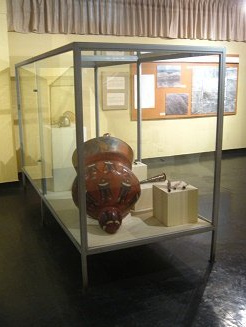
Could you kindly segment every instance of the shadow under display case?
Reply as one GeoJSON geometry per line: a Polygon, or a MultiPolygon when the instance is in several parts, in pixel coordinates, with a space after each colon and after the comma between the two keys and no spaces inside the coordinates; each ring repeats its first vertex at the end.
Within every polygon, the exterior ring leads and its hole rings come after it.
{"type": "MultiPolygon", "coordinates": [[[[42,204],[47,206],[81,254],[83,286],[88,285],[87,264],[87,255],[155,242],[165,239],[207,232],[212,232],[210,261],[214,261],[218,220],[220,181],[220,171],[224,98],[225,60],[225,50],[220,48],[154,45],[91,43],[73,43],[30,59],[16,65],[16,72],[21,144],[23,180],[27,177],[40,195],[42,204]],[[86,149],[86,141],[102,138],[119,138],[133,149],[132,172],[141,181],[163,173],[167,180],[141,183],[141,196],[124,218],[120,227],[115,234],[108,234],[99,225],[97,220],[88,215],[88,194],[85,177],[88,168],[85,163],[86,149]],[[214,86],[207,91],[206,85],[191,92],[195,82],[182,77],[182,62],[191,62],[195,60],[202,63],[211,57],[215,62],[216,72],[208,82],[214,86]],[[183,113],[195,107],[194,101],[199,97],[207,98],[212,97],[217,104],[215,113],[200,117],[183,117],[183,113]],[[156,107],[161,108],[157,118],[143,120],[143,113],[156,111],[156,107]],[[72,185],[77,179],[77,206],[72,196],[72,185]],[[76,149],[76,166],[72,158],[76,149]],[[157,73],[152,73],[155,66],[157,73]]],[[[100,195],[104,196],[108,192],[101,183],[100,195]]],[[[128,184],[123,182],[125,188],[119,189],[119,193],[127,190],[128,184]]],[[[107,160],[107,168],[111,167],[107,160]]]]}

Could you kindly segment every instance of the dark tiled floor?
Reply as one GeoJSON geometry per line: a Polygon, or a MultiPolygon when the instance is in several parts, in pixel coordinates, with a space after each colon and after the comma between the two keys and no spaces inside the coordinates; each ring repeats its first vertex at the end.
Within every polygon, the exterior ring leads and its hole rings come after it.
{"type": "MultiPolygon", "coordinates": [[[[37,326],[68,327],[105,327],[149,327],[190,326],[194,327],[233,326],[246,326],[246,155],[233,156],[227,155],[223,161],[222,177],[220,223],[216,262],[212,267],[208,262],[209,255],[210,233],[182,238],[149,245],[91,256],[88,260],[89,273],[91,286],[86,295],[81,292],[80,255],[48,212],[45,227],[40,226],[40,200],[30,185],[26,194],[18,183],[0,185],[0,326],[7,327],[37,326]]],[[[209,165],[207,160],[204,165],[209,165]]]]}

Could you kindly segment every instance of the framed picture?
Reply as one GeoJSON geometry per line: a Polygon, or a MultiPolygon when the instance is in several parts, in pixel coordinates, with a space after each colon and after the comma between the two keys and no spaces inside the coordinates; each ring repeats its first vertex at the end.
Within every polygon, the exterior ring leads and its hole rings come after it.
{"type": "MultiPolygon", "coordinates": [[[[218,93],[217,95],[218,83],[218,67],[208,66],[196,66],[192,68],[192,102],[191,113],[192,115],[197,114],[205,115],[210,114],[216,114],[217,110],[217,101],[218,93]]],[[[226,113],[236,113],[237,82],[237,77],[238,71],[237,66],[227,65],[226,69],[225,82],[225,88],[224,111],[226,113]]]]}
{"type": "Polygon", "coordinates": [[[117,110],[128,109],[129,87],[129,74],[122,72],[118,73],[108,72],[102,72],[102,93],[103,103],[102,110],[117,110]]]}
{"type": "Polygon", "coordinates": [[[167,115],[187,115],[188,111],[188,96],[190,96],[186,93],[168,93],[166,94],[165,113],[167,115]]]}
{"type": "Polygon", "coordinates": [[[237,81],[238,77],[237,76],[238,74],[237,67],[228,67],[226,68],[225,87],[225,98],[224,109],[225,113],[234,113],[236,112],[236,108],[237,88],[237,81]]]}
{"type": "Polygon", "coordinates": [[[218,76],[218,66],[208,66],[202,65],[204,66],[195,65],[197,66],[192,67],[192,101],[191,114],[214,114],[217,112],[218,76]]]}
{"type": "Polygon", "coordinates": [[[166,65],[160,64],[162,65],[157,65],[157,86],[158,88],[165,87],[167,88],[172,87],[180,87],[181,85],[181,65],[176,64],[174,65],[166,65]]]}

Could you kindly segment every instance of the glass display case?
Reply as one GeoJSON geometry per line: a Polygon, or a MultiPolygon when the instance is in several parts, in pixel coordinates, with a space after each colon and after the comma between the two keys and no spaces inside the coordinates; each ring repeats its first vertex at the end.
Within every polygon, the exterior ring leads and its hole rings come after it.
{"type": "MultiPolygon", "coordinates": [[[[40,195],[42,203],[46,205],[81,254],[83,287],[88,285],[87,264],[87,255],[155,242],[165,239],[207,232],[212,232],[210,261],[214,261],[218,220],[220,184],[220,171],[225,79],[225,48],[155,45],[95,43],[72,43],[17,64],[16,71],[23,179],[28,178],[40,195]],[[140,183],[141,196],[125,216],[119,229],[113,234],[109,234],[88,214],[90,205],[94,206],[97,200],[89,198],[86,181],[88,167],[85,162],[88,141],[104,137],[119,139],[132,148],[133,156],[132,171],[139,181],[163,174],[165,177],[163,181],[149,180],[145,183],[140,183]],[[77,204],[73,197],[72,189],[76,179],[77,204]],[[204,69],[205,64],[213,62],[213,69],[204,69]],[[76,152],[76,165],[73,157],[76,152]]],[[[102,197],[110,191],[103,189],[105,180],[101,180],[99,187],[102,197]]],[[[127,192],[128,182],[122,182],[118,193],[127,192]]],[[[105,163],[104,173],[112,168],[110,160],[105,163]]],[[[124,201],[119,194],[118,202],[124,201]]],[[[92,169],[92,178],[97,174],[92,169]]]]}

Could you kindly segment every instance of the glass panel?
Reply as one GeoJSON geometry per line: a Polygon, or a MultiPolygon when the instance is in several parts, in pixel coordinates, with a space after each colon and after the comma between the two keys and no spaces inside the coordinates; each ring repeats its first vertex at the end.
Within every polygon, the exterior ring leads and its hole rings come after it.
{"type": "MultiPolygon", "coordinates": [[[[139,52],[145,62],[141,66],[141,105],[144,112],[148,114],[142,122],[142,156],[143,162],[133,162],[133,172],[139,181],[165,173],[169,182],[163,180],[155,183],[156,187],[167,189],[167,198],[175,194],[181,197],[172,204],[165,203],[165,210],[169,210],[170,205],[175,212],[187,210],[192,213],[185,217],[171,217],[177,222],[164,223],[158,215],[159,204],[168,201],[165,197],[158,204],[154,198],[153,183],[141,184],[141,196],[126,217],[122,212],[123,219],[121,226],[114,237],[107,238],[105,231],[108,227],[102,226],[101,217],[106,207],[113,207],[123,211],[121,204],[129,200],[128,195],[135,187],[127,173],[120,175],[124,169],[122,165],[119,171],[115,160],[110,157],[102,163],[93,163],[93,167],[86,168],[88,227],[88,240],[90,249],[101,247],[158,236],[170,233],[174,234],[184,230],[188,232],[197,228],[205,228],[210,225],[203,220],[198,219],[198,215],[211,220],[212,212],[214,169],[214,158],[216,131],[216,112],[217,108],[213,103],[217,101],[218,85],[218,79],[215,75],[218,64],[214,64],[206,83],[210,83],[211,90],[200,87],[199,92],[204,92],[204,117],[193,119],[196,97],[191,94],[198,88],[197,75],[197,69],[193,69],[192,64],[193,57],[184,59],[178,58],[178,64],[168,60],[163,59],[168,53],[139,52]],[[96,220],[91,219],[90,207],[93,203],[94,207],[101,206],[100,212],[95,216],[103,230],[101,230],[96,220]],[[112,168],[120,180],[114,183],[111,175],[112,168]],[[91,192],[90,178],[96,183],[95,190],[91,192]],[[146,62],[148,55],[151,60],[146,62]],[[205,110],[211,106],[212,110],[205,110]]],[[[84,50],[82,57],[83,95],[84,120],[87,130],[87,139],[95,138],[95,108],[98,100],[99,112],[99,137],[107,133],[122,140],[132,147],[134,154],[133,159],[137,159],[137,77],[136,53],[117,51],[98,51],[95,56],[88,56],[84,50]],[[98,84],[95,82],[96,75],[98,84]]]]}
{"type": "MultiPolygon", "coordinates": [[[[117,223],[121,223],[118,215],[126,215],[125,207],[130,206],[124,204],[125,198],[125,190],[135,187],[130,185],[135,177],[131,177],[131,164],[136,157],[137,143],[137,125],[136,121],[131,121],[130,109],[131,97],[130,86],[131,64],[126,63],[129,57],[129,53],[117,51],[102,51],[97,53],[94,57],[89,57],[84,51],[82,57],[82,88],[84,120],[87,131],[87,139],[93,139],[96,135],[96,124],[98,123],[100,138],[104,135],[110,135],[112,141],[106,142],[107,137],[103,138],[95,142],[92,146],[94,152],[97,147],[99,151],[103,150],[108,151],[111,149],[113,153],[104,156],[104,153],[93,158],[85,168],[86,174],[88,226],[88,237],[89,247],[101,240],[102,236],[107,243],[107,234],[105,230],[110,230],[111,221],[104,224],[104,215],[107,210],[111,212],[106,214],[109,221],[110,213],[115,214],[117,223]],[[129,158],[121,160],[121,154],[117,155],[120,151],[121,141],[127,143],[132,149],[134,153],[129,158]],[[95,120],[95,112],[97,104],[99,117],[97,123],[95,120]],[[132,161],[128,165],[124,165],[124,160],[128,160],[132,161]],[[120,212],[121,208],[124,212],[120,212]],[[131,182],[128,181],[132,178],[131,182]]],[[[133,200],[129,196],[128,201],[133,200]]]]}
{"type": "MultiPolygon", "coordinates": [[[[187,191],[187,185],[194,186],[198,191],[198,215],[199,215],[211,220],[212,216],[213,198],[214,166],[214,161],[216,132],[217,110],[218,88],[218,64],[212,64],[211,69],[207,69],[207,65],[203,62],[192,65],[193,57],[184,60],[189,62],[190,77],[186,79],[186,85],[180,87],[167,84],[177,80],[177,70],[170,70],[158,76],[157,70],[157,83],[160,77],[163,84],[156,89],[156,102],[160,101],[160,93],[162,90],[163,111],[167,109],[167,98],[168,100],[168,110],[175,112],[181,111],[193,114],[196,107],[200,110],[204,110],[204,115],[196,118],[187,117],[183,119],[183,115],[174,119],[145,120],[142,124],[142,132],[143,144],[142,151],[143,163],[147,165],[148,169],[148,177],[158,175],[164,172],[171,184],[169,199],[173,190],[185,188],[187,191]],[[187,95],[187,102],[182,98],[176,98],[184,93],[187,95]],[[195,96],[197,91],[202,95],[197,100],[195,96]],[[200,73],[198,78],[198,69],[200,73]],[[187,90],[184,92],[184,86],[187,90]]],[[[183,78],[184,70],[178,72],[178,80],[183,82],[186,78],[183,78]]],[[[172,63],[177,68],[181,61],[172,63]]],[[[167,65],[162,61],[163,67],[171,67],[167,65]]]]}
{"type": "Polygon", "coordinates": [[[20,68],[19,71],[20,86],[21,108],[22,120],[23,136],[23,140],[24,170],[29,176],[35,186],[41,191],[42,187],[42,169],[41,160],[40,135],[39,114],[38,107],[37,90],[36,75],[35,64],[30,64],[20,68]]]}
{"type": "MultiPolygon", "coordinates": [[[[141,244],[160,237],[193,234],[198,230],[205,231],[211,230],[211,225],[205,220],[197,219],[198,216],[212,219],[215,141],[216,135],[216,103],[218,90],[217,63],[213,61],[212,68],[204,69],[205,63],[198,60],[193,65],[194,55],[183,60],[178,53],[159,52],[149,51],[128,52],[122,51],[98,51],[81,51],[81,60],[83,125],[76,127],[84,130],[84,140],[88,141],[95,138],[99,129],[99,136],[115,138],[124,141],[93,143],[92,152],[111,149],[111,153],[104,157],[96,157],[85,163],[85,172],[88,238],[89,251],[96,252],[106,251],[117,244],[118,248],[126,246],[127,242],[141,244]],[[136,162],[137,154],[137,86],[137,55],[143,62],[141,66],[141,101],[142,111],[141,154],[142,162],[136,162]],[[161,181],[139,185],[137,179],[141,181],[165,173],[168,181],[161,181]],[[171,209],[171,225],[157,215],[171,209]],[[177,215],[185,210],[192,213],[192,220],[184,220],[177,215]],[[113,232],[116,225],[121,226],[115,235],[107,235],[113,232]],[[130,151],[125,143],[133,149],[133,155],[129,155],[130,151]],[[173,195],[178,197],[172,202],[173,195]],[[203,76],[204,82],[198,76],[203,76]]],[[[80,244],[80,226],[77,194],[76,172],[71,159],[76,148],[74,79],[73,58],[72,53],[65,53],[38,61],[35,65],[29,65],[20,69],[21,92],[23,112],[23,125],[25,169],[43,192],[56,217],[76,245],[80,244]]],[[[84,157],[87,158],[86,148],[90,141],[84,147],[84,157]]],[[[231,80],[234,80],[234,72],[231,72],[231,80]]]]}
{"type": "MultiPolygon", "coordinates": [[[[91,51],[82,51],[82,78],[83,112],[85,139],[90,139],[96,137],[96,123],[95,119],[96,101],[98,101],[99,111],[99,118],[98,122],[99,128],[99,136],[102,136],[106,133],[123,140],[129,144],[133,148],[134,154],[134,158],[136,158],[137,146],[137,126],[136,121],[131,121],[131,100],[132,102],[131,83],[132,65],[124,63],[132,56],[132,52],[116,51],[96,51],[94,55],[91,51]],[[96,74],[97,80],[98,90],[95,90],[95,70],[98,65],[98,69],[96,74]],[[125,126],[129,126],[129,132],[126,134],[125,126]]],[[[136,60],[135,56],[130,60],[136,60]]]]}
{"type": "Polygon", "coordinates": [[[72,186],[76,176],[76,172],[72,162],[72,156],[76,146],[75,116],[74,93],[74,82],[73,59],[71,52],[38,61],[36,65],[37,71],[38,98],[42,125],[41,143],[42,147],[44,186],[44,193],[46,198],[69,235],[80,244],[79,221],[79,211],[72,199],[72,186]]]}
{"type": "Polygon", "coordinates": [[[132,83],[131,79],[132,71],[132,64],[124,64],[120,65],[113,65],[109,67],[104,67],[99,70],[99,84],[101,89],[100,107],[100,129],[101,135],[108,133],[122,140],[132,147],[134,154],[134,160],[137,156],[137,122],[132,120],[131,119],[131,113],[132,93],[130,87],[132,83]]]}

